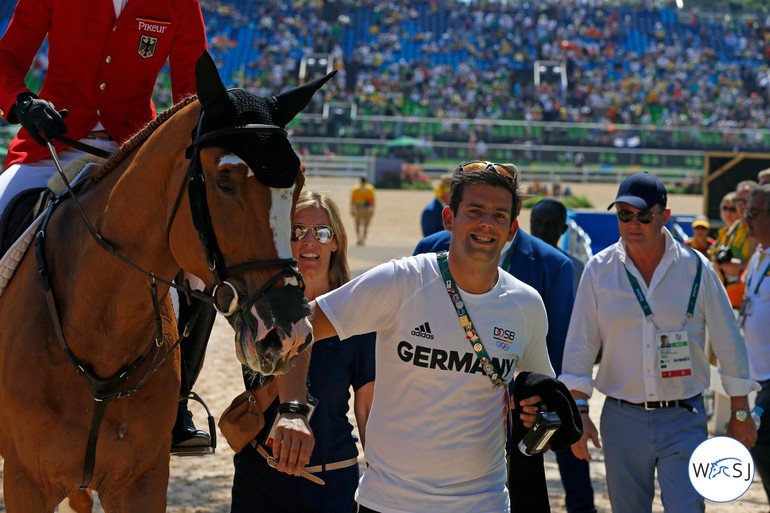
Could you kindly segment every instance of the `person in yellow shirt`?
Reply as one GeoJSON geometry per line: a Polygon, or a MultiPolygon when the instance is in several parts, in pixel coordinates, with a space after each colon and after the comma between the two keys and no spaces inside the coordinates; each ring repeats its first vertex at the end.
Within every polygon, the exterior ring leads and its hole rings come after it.
{"type": "Polygon", "coordinates": [[[367,182],[366,178],[362,176],[359,184],[354,187],[351,194],[351,214],[355,220],[357,239],[357,245],[363,245],[366,238],[369,224],[374,213],[375,197],[375,188],[367,182]]]}
{"type": "Polygon", "coordinates": [[[748,180],[738,183],[736,193],[733,199],[733,204],[736,211],[736,219],[730,227],[724,232],[724,237],[720,231],[717,241],[713,246],[712,262],[718,274],[725,285],[732,306],[736,309],[740,307],[744,292],[745,284],[740,277],[744,270],[745,264],[753,253],[757,244],[748,232],[748,228],[742,218],[746,205],[746,199],[750,191],[758,184],[753,181],[748,180]]]}

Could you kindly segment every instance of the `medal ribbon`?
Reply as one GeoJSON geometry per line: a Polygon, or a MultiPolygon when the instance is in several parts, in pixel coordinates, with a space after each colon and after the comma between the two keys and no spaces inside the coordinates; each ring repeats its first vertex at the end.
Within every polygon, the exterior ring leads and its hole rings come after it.
{"type": "Polygon", "coordinates": [[[495,387],[501,386],[505,383],[497,366],[494,361],[490,358],[485,348],[474,327],[467,309],[463,309],[464,305],[457,286],[454,281],[448,266],[448,259],[446,250],[437,254],[437,259],[446,287],[449,296],[457,314],[458,318],[468,340],[477,356],[482,363],[483,369],[495,387]]]}

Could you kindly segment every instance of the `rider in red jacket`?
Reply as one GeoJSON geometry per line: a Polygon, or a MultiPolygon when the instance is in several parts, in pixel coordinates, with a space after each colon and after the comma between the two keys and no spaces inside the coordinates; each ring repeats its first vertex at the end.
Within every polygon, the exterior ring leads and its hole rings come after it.
{"type": "MultiPolygon", "coordinates": [[[[10,123],[21,123],[22,127],[8,149],[5,172],[0,173],[0,217],[17,194],[33,188],[44,187],[56,168],[45,143],[52,139],[62,165],[81,156],[81,152],[54,139],[62,135],[113,152],[157,114],[151,98],[158,73],[169,60],[174,103],[195,92],[194,68],[196,60],[207,47],[205,30],[199,0],[117,0],[96,2],[83,0],[19,0],[7,30],[0,40],[0,114],[10,123]],[[44,83],[37,95],[25,86],[25,77],[47,35],[48,42],[48,66],[44,83]]],[[[189,363],[186,352],[202,359],[215,311],[209,307],[200,317],[193,331],[202,331],[183,343],[183,371],[182,396],[187,397],[200,364],[189,363]]],[[[210,435],[195,428],[184,400],[180,404],[173,436],[175,446],[211,446],[210,435]]]]}
{"type": "MultiPolygon", "coordinates": [[[[76,140],[84,137],[98,126],[120,144],[126,140],[155,116],[155,109],[151,98],[158,73],[169,59],[174,103],[185,96],[195,94],[194,64],[206,46],[206,35],[198,0],[122,0],[125,6],[117,17],[112,2],[99,2],[51,0],[19,0],[8,28],[0,41],[0,114],[10,123],[20,122],[14,107],[20,94],[31,94],[25,84],[25,77],[44,39],[48,35],[48,69],[39,97],[53,104],[56,110],[67,109],[67,135],[76,140]]],[[[10,145],[6,165],[35,162],[50,156],[46,148],[34,142],[23,128],[10,145]]],[[[63,150],[66,145],[56,142],[56,150],[63,150]]]]}

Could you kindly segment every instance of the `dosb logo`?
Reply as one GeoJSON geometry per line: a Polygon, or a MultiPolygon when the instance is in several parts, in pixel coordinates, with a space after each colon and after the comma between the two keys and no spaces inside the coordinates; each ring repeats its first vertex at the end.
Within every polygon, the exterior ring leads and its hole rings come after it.
{"type": "Polygon", "coordinates": [[[495,326],[493,336],[496,338],[511,341],[515,340],[515,332],[495,326]]]}
{"type": "Polygon", "coordinates": [[[747,491],[753,481],[754,473],[754,462],[748,450],[743,444],[732,438],[724,436],[716,436],[708,439],[700,444],[693,453],[689,462],[689,476],[692,483],[697,492],[707,499],[714,502],[728,502],[737,499],[747,491]]]}

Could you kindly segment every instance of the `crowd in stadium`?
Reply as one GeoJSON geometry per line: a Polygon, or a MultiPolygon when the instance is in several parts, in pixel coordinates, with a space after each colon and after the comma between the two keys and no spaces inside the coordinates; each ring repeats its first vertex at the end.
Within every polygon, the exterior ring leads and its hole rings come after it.
{"type": "Polygon", "coordinates": [[[566,1],[511,5],[487,2],[483,10],[463,2],[354,2],[340,2],[332,20],[327,10],[315,9],[316,2],[261,2],[254,16],[245,16],[230,3],[206,3],[211,43],[224,65],[226,54],[235,51],[237,32],[244,27],[253,34],[244,80],[247,86],[270,89],[290,85],[295,79],[302,53],[329,52],[338,57],[351,77],[339,77],[336,99],[357,102],[365,114],[576,121],[716,127],[761,127],[767,123],[768,86],[757,79],[757,72],[767,72],[770,59],[770,23],[701,23],[694,13],[681,22],[674,8],[631,7],[604,7],[601,2],[566,1]],[[564,91],[555,83],[533,84],[531,70],[536,59],[567,61],[569,87],[564,91]],[[524,80],[518,80],[517,70],[524,70],[524,80]]]}
{"type": "MultiPolygon", "coordinates": [[[[732,21],[725,15],[720,23],[702,22],[696,13],[683,14],[673,7],[657,8],[640,1],[635,7],[608,7],[601,1],[562,0],[512,4],[487,2],[481,7],[468,2],[431,0],[418,2],[378,1],[250,0],[244,1],[202,0],[210,48],[229,82],[267,95],[296,83],[302,55],[330,53],[341,72],[326,92],[326,99],[357,103],[359,114],[609,123],[664,126],[745,128],[767,127],[770,119],[770,21],[732,21]],[[554,80],[533,84],[532,69],[536,59],[566,62],[568,88],[563,88],[554,80]]],[[[166,82],[161,78],[156,97],[161,105],[170,99],[166,82]]],[[[45,69],[44,54],[34,74],[41,79],[45,69]]]]}

